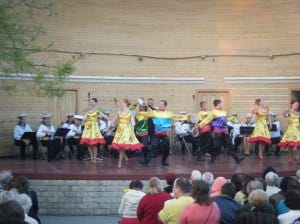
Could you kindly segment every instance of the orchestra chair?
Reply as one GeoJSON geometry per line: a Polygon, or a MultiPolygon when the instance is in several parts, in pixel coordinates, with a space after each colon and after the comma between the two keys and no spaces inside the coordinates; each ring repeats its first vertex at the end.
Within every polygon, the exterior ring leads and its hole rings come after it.
{"type": "Polygon", "coordinates": [[[38,148],[37,156],[38,158],[42,157],[46,162],[47,160],[47,146],[43,146],[41,143],[41,138],[37,138],[37,142],[38,148]]]}

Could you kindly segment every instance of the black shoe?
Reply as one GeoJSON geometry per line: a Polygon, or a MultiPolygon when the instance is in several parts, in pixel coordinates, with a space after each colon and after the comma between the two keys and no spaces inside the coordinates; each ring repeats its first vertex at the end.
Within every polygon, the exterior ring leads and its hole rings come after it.
{"type": "Polygon", "coordinates": [[[165,166],[169,166],[169,163],[165,162],[163,162],[162,165],[165,166]]]}
{"type": "Polygon", "coordinates": [[[238,164],[242,162],[245,158],[246,157],[236,157],[238,156],[234,157],[235,162],[238,164]]]}

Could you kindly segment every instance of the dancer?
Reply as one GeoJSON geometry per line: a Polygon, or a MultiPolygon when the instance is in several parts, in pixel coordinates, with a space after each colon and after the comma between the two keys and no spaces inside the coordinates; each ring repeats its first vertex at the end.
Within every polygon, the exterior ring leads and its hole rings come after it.
{"type": "Polygon", "coordinates": [[[80,142],[80,144],[87,144],[89,153],[90,154],[91,162],[95,164],[97,159],[97,145],[100,144],[105,144],[105,140],[101,134],[98,123],[98,116],[100,115],[108,119],[106,115],[99,111],[97,102],[99,101],[95,98],[90,98],[89,103],[90,110],[86,113],[85,118],[86,120],[85,125],[80,142]]]}
{"type": "Polygon", "coordinates": [[[197,161],[204,161],[205,159],[201,157],[212,147],[213,138],[212,140],[211,129],[211,123],[209,122],[205,125],[202,127],[199,126],[200,123],[207,117],[209,113],[208,109],[207,104],[205,101],[201,101],[200,104],[200,110],[198,114],[199,119],[198,126],[200,134],[200,146],[199,150],[195,152],[197,161]]]}
{"type": "Polygon", "coordinates": [[[121,102],[121,110],[118,115],[114,120],[112,124],[108,127],[107,129],[108,131],[113,123],[114,123],[118,120],[119,120],[115,135],[113,141],[111,145],[111,148],[119,151],[119,155],[118,168],[121,168],[123,159],[124,159],[127,164],[128,162],[128,158],[125,153],[125,150],[136,151],[142,149],[143,145],[138,140],[135,135],[134,131],[135,121],[134,115],[132,113],[129,108],[129,103],[128,99],[123,99],[121,102]]]}
{"type": "Polygon", "coordinates": [[[222,101],[218,99],[217,99],[213,101],[214,109],[209,113],[207,117],[200,122],[199,127],[202,128],[211,122],[213,129],[213,147],[210,153],[211,155],[211,163],[213,163],[217,156],[221,151],[222,146],[227,149],[229,154],[232,156],[236,163],[240,163],[244,158],[244,157],[239,158],[235,151],[234,153],[232,142],[229,136],[228,132],[227,121],[227,116],[226,118],[227,112],[223,110],[222,109],[222,101]]]}
{"type": "Polygon", "coordinates": [[[294,100],[292,100],[290,110],[284,110],[283,113],[285,117],[289,119],[289,124],[287,129],[278,146],[286,148],[288,148],[288,163],[290,164],[292,161],[291,154],[294,147],[298,148],[298,153],[296,157],[295,156],[295,160],[299,161],[300,147],[300,122],[299,124],[300,114],[298,110],[299,108],[299,102],[294,100]]]}
{"type": "Polygon", "coordinates": [[[254,129],[252,134],[251,135],[247,140],[251,143],[258,143],[259,155],[259,159],[263,161],[263,151],[265,147],[265,145],[267,145],[271,144],[271,138],[269,128],[267,124],[267,119],[269,119],[269,109],[268,105],[265,104],[262,99],[257,99],[256,98],[255,103],[258,107],[252,111],[252,115],[253,114],[257,116],[257,121],[254,129]]]}

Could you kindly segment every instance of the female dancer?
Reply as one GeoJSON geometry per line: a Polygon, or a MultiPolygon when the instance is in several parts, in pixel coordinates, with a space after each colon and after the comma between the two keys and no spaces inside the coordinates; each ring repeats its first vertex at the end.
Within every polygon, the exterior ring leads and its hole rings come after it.
{"type": "Polygon", "coordinates": [[[263,161],[263,151],[266,144],[271,144],[271,138],[269,129],[267,123],[267,119],[269,119],[269,109],[267,105],[260,99],[255,99],[255,103],[258,107],[251,112],[256,115],[258,119],[257,120],[256,125],[250,137],[248,137],[248,141],[251,143],[258,143],[259,151],[259,159],[263,161]]]}
{"type": "MultiPolygon", "coordinates": [[[[288,163],[292,162],[291,156],[292,150],[295,146],[300,152],[300,124],[299,120],[300,118],[300,114],[298,110],[299,108],[299,102],[294,100],[291,101],[291,106],[290,110],[287,110],[283,111],[283,115],[288,118],[289,122],[288,128],[287,129],[283,137],[278,146],[286,148],[288,148],[288,163]]],[[[299,160],[299,151],[298,154],[295,158],[295,160],[299,160]]]]}
{"type": "Polygon", "coordinates": [[[125,153],[125,150],[129,150],[134,151],[140,150],[144,146],[137,139],[134,132],[135,120],[135,119],[131,112],[129,108],[129,103],[128,99],[123,99],[121,102],[121,110],[118,115],[114,120],[112,124],[107,128],[109,130],[111,125],[117,121],[118,118],[119,122],[119,123],[117,127],[113,142],[112,143],[110,147],[114,149],[119,151],[119,155],[118,168],[121,168],[123,159],[124,159],[126,163],[128,162],[128,158],[125,153]]]}
{"type": "Polygon", "coordinates": [[[92,98],[89,100],[89,104],[90,110],[85,114],[86,120],[85,125],[80,143],[81,144],[87,144],[88,146],[88,150],[90,155],[91,161],[91,163],[96,163],[97,155],[97,145],[100,144],[105,144],[105,140],[101,134],[98,123],[98,116],[100,115],[106,118],[106,119],[110,119],[108,117],[98,110],[97,98],[92,98]]]}

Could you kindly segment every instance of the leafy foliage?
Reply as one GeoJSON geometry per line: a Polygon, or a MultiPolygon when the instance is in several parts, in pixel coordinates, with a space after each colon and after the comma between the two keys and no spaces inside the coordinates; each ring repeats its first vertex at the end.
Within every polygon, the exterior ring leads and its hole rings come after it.
{"type": "MultiPolygon", "coordinates": [[[[44,60],[35,61],[32,56],[36,53],[42,52],[51,47],[53,43],[50,43],[46,46],[40,46],[37,42],[38,37],[45,34],[46,32],[41,23],[40,25],[37,16],[46,14],[49,18],[57,15],[52,11],[56,11],[53,0],[0,0],[0,68],[1,76],[5,76],[7,80],[12,80],[21,73],[26,73],[35,74],[33,80],[28,88],[31,93],[36,95],[52,97],[56,96],[60,97],[63,96],[63,84],[70,74],[74,72],[75,68],[72,61],[59,61],[52,65],[46,64],[44,60]]],[[[1,87],[6,91],[11,94],[17,90],[16,85],[10,81],[3,81],[1,87]]]]}

